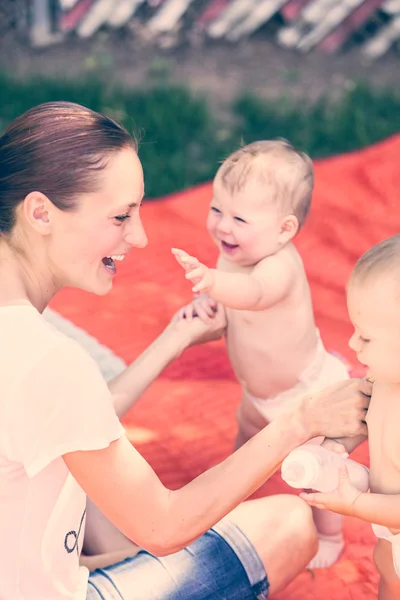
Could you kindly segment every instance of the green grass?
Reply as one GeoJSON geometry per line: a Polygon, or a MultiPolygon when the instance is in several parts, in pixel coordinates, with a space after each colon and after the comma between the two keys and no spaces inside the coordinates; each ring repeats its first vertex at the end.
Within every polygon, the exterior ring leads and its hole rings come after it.
{"type": "Polygon", "coordinates": [[[8,74],[0,73],[0,132],[15,117],[38,103],[53,100],[67,100],[77,102],[107,114],[119,120],[140,139],[140,155],[144,167],[146,183],[146,197],[151,198],[177,191],[212,178],[221,160],[241,143],[247,143],[259,139],[284,137],[314,157],[326,156],[363,147],[400,131],[400,97],[390,90],[374,90],[365,85],[356,85],[335,102],[323,98],[313,105],[286,97],[273,101],[266,101],[247,94],[236,99],[231,106],[230,130],[216,119],[206,99],[196,96],[187,88],[170,85],[166,82],[153,84],[145,89],[129,89],[110,85],[94,78],[69,81],[33,77],[19,81],[8,74]]]}
{"type": "Polygon", "coordinates": [[[390,90],[374,90],[366,85],[359,84],[348,90],[336,103],[323,98],[313,104],[285,98],[272,102],[266,102],[245,94],[235,102],[233,107],[237,120],[236,130],[246,143],[253,140],[280,137],[286,138],[315,158],[331,155],[364,147],[400,131],[400,96],[390,90]]]}

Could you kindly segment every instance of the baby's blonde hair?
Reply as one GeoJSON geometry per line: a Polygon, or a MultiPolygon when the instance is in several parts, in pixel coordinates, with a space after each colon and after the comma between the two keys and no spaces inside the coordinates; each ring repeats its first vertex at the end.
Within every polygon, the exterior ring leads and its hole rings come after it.
{"type": "Polygon", "coordinates": [[[364,283],[377,276],[390,274],[400,282],[400,234],[396,234],[374,246],[362,255],[356,264],[351,274],[348,285],[355,283],[364,283]]]}
{"type": "Polygon", "coordinates": [[[295,215],[299,224],[299,229],[303,225],[309,212],[314,184],[314,172],[311,159],[303,152],[296,149],[285,139],[267,141],[258,141],[245,146],[231,154],[223,163],[217,173],[216,179],[232,194],[242,191],[252,177],[258,178],[261,183],[275,187],[276,194],[273,200],[282,204],[282,209],[295,215]]]}

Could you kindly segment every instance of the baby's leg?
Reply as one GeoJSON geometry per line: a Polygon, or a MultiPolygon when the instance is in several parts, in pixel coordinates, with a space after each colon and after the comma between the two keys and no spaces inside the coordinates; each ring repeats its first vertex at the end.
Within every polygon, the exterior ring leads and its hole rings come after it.
{"type": "MultiPolygon", "coordinates": [[[[338,514],[313,508],[313,516],[318,535],[319,543],[317,553],[307,567],[311,569],[329,567],[337,560],[343,548],[344,544],[342,532],[343,517],[338,514]]],[[[276,400],[273,401],[265,400],[265,408],[262,415],[258,410],[258,406],[253,403],[251,396],[244,390],[242,400],[238,412],[238,431],[234,446],[234,450],[238,449],[262,428],[277,417],[280,411],[279,406],[276,400]]],[[[321,444],[324,438],[313,440],[314,443],[321,444]]],[[[282,402],[281,408],[285,408],[285,404],[282,402]]]]}
{"type": "Polygon", "coordinates": [[[319,541],[317,553],[308,565],[309,569],[325,568],[330,566],[336,562],[344,547],[344,541],[342,532],[343,522],[343,516],[333,512],[319,509],[314,507],[312,508],[314,521],[317,531],[319,541]]]}
{"type": "Polygon", "coordinates": [[[252,396],[244,388],[243,390],[242,398],[237,413],[237,421],[238,429],[234,445],[234,451],[239,448],[255,435],[264,427],[268,424],[268,420],[258,409],[253,402],[252,396]]]}
{"type": "Polygon", "coordinates": [[[387,540],[379,539],[375,546],[374,553],[374,561],[380,576],[378,600],[400,600],[400,580],[394,565],[393,555],[394,547],[392,547],[392,543],[387,540]]]}
{"type": "MultiPolygon", "coordinates": [[[[234,447],[234,451],[240,447],[270,422],[276,419],[283,410],[287,408],[288,404],[301,394],[305,394],[308,390],[308,385],[301,382],[295,388],[286,391],[272,399],[261,400],[260,398],[255,398],[244,388],[240,405],[237,413],[238,431],[234,447]]],[[[307,567],[311,569],[328,567],[335,563],[343,549],[344,543],[342,531],[343,523],[343,517],[338,514],[313,508],[313,514],[318,535],[319,544],[317,553],[307,567]]],[[[346,378],[345,368],[341,365],[340,377],[334,374],[333,379],[338,380],[346,378]]],[[[324,438],[322,437],[311,441],[320,445],[324,438]]],[[[331,369],[329,364],[327,379],[331,376],[331,369]]],[[[319,387],[315,382],[311,382],[311,386],[319,387]]],[[[332,357],[328,357],[328,361],[332,360],[337,361],[332,357]]],[[[330,381],[325,385],[329,385],[330,381]]]]}
{"type": "MultiPolygon", "coordinates": [[[[330,566],[336,562],[344,547],[344,541],[342,532],[344,519],[343,516],[333,512],[312,507],[314,521],[317,531],[319,542],[317,553],[308,566],[309,569],[326,568],[330,566]]],[[[308,442],[320,445],[324,440],[324,438],[316,438],[308,442]]]]}
{"type": "MultiPolygon", "coordinates": [[[[323,568],[329,567],[336,562],[344,547],[343,530],[343,516],[329,511],[319,510],[313,506],[313,515],[319,539],[319,544],[317,553],[308,566],[310,569],[323,568]]],[[[345,366],[339,359],[331,355],[321,346],[319,350],[320,355],[316,360],[319,366],[316,370],[317,380],[308,382],[311,388],[317,389],[321,389],[336,382],[348,379],[349,375],[345,366]]],[[[319,440],[314,441],[319,444],[322,443],[323,439],[319,440]]]]}

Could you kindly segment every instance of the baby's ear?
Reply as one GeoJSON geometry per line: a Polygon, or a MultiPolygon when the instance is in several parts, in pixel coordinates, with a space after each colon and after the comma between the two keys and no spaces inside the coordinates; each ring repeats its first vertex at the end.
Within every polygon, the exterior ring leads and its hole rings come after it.
{"type": "Polygon", "coordinates": [[[286,242],[290,241],[297,233],[299,229],[299,223],[297,217],[294,215],[289,215],[284,217],[281,224],[281,238],[286,242]]]}

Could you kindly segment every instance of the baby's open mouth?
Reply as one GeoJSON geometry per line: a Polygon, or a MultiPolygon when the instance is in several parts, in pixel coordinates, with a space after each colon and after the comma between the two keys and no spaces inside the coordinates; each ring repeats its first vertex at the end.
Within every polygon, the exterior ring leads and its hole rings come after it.
{"type": "Polygon", "coordinates": [[[230,244],[224,241],[221,241],[221,244],[223,248],[227,250],[231,250],[231,251],[239,247],[238,246],[237,244],[230,244]]]}

